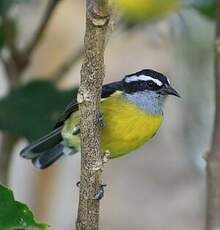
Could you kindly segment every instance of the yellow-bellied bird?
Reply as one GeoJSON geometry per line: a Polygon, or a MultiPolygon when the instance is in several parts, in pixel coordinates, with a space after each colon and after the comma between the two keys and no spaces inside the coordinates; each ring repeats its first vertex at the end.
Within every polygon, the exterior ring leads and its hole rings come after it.
{"type": "MultiPolygon", "coordinates": [[[[144,144],[156,134],[161,125],[163,118],[163,107],[164,101],[167,95],[174,95],[180,97],[176,90],[171,87],[168,78],[160,73],[149,69],[145,69],[138,72],[126,76],[120,81],[114,82],[103,86],[102,93],[101,108],[101,112],[103,116],[104,124],[100,129],[100,146],[102,154],[107,151],[110,153],[110,158],[116,158],[130,153],[144,144]]],[[[27,146],[21,152],[21,157],[32,160],[35,167],[43,169],[49,166],[62,156],[75,154],[80,151],[80,131],[79,124],[80,116],[77,102],[74,101],[68,105],[55,126],[52,132],[27,146]]]]}

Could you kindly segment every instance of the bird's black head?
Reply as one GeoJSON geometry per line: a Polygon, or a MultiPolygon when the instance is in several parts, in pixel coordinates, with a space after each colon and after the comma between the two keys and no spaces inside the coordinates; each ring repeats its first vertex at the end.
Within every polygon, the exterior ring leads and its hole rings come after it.
{"type": "Polygon", "coordinates": [[[146,90],[153,91],[158,94],[165,95],[174,95],[180,97],[180,96],[177,91],[170,86],[170,82],[166,76],[160,73],[150,69],[145,69],[138,72],[128,75],[125,76],[123,80],[123,85],[125,92],[126,93],[130,94],[146,90]]]}

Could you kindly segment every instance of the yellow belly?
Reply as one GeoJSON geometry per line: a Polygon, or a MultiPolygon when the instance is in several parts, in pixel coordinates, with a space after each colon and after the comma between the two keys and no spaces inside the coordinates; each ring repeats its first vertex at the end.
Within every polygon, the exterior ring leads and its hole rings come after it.
{"type": "Polygon", "coordinates": [[[111,158],[119,157],[119,156],[127,154],[141,146],[150,139],[152,138],[159,128],[161,124],[162,120],[162,116],[149,114],[139,109],[134,105],[126,101],[120,99],[120,95],[116,95],[118,96],[113,96],[108,99],[103,101],[101,105],[101,110],[104,115],[104,128],[100,130],[101,148],[102,151],[109,150],[111,154],[111,158]]]}
{"type": "MultiPolygon", "coordinates": [[[[115,94],[109,98],[102,101],[101,104],[101,111],[104,116],[104,127],[100,129],[100,143],[101,151],[103,152],[106,150],[110,151],[110,158],[115,158],[127,154],[141,146],[154,136],[161,124],[162,120],[162,115],[153,115],[145,112],[139,109],[134,105],[130,103],[126,100],[122,99],[120,94],[115,94]]],[[[75,112],[66,122],[62,133],[64,138],[70,146],[79,147],[79,140],[78,136],[71,136],[71,132],[68,131],[73,129],[79,122],[79,113],[75,112]]]]}

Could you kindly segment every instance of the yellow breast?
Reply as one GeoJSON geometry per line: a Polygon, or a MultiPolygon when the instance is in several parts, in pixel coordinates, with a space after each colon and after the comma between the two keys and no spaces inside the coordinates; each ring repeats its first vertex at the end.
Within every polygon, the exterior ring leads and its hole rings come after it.
{"type": "Polygon", "coordinates": [[[101,147],[102,151],[109,150],[111,154],[111,158],[120,157],[118,156],[124,155],[136,149],[153,137],[159,128],[163,119],[162,115],[155,115],[145,112],[141,110],[137,107],[126,100],[118,93],[105,100],[101,104],[101,110],[104,115],[104,128],[100,129],[101,147]]]}
{"type": "MultiPolygon", "coordinates": [[[[112,96],[106,99],[101,102],[101,111],[104,116],[104,127],[100,129],[100,143],[101,151],[103,152],[107,150],[110,151],[110,158],[115,158],[127,154],[136,149],[145,143],[155,135],[161,124],[162,120],[162,115],[153,115],[149,113],[144,112],[134,105],[124,99],[120,93],[114,93],[112,96]]],[[[80,140],[78,135],[73,135],[74,128],[79,126],[79,111],[73,113],[70,117],[65,123],[62,133],[64,140],[68,142],[69,146],[75,147],[76,149],[80,149],[80,140]]]]}

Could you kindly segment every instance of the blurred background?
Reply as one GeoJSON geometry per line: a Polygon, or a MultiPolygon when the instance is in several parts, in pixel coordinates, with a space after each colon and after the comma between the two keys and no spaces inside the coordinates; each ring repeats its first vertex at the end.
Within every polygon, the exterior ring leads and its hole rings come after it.
{"type": "MultiPolygon", "coordinates": [[[[205,219],[206,186],[205,165],[204,157],[209,148],[211,137],[214,112],[214,86],[213,53],[215,17],[215,2],[211,0],[179,1],[175,0],[157,1],[144,0],[126,1],[120,0],[118,4],[117,21],[114,31],[109,40],[105,54],[106,74],[105,83],[120,79],[125,75],[146,68],[151,68],[168,75],[174,87],[181,93],[182,99],[170,97],[166,102],[164,113],[164,122],[158,134],[146,145],[132,154],[109,162],[105,167],[103,181],[108,185],[101,206],[100,228],[107,230],[132,229],[197,230],[204,229],[205,219]]],[[[0,127],[1,131],[0,156],[0,180],[12,189],[16,198],[25,203],[34,211],[37,219],[51,225],[52,230],[68,230],[73,228],[77,212],[79,190],[75,184],[79,181],[80,165],[80,154],[61,160],[45,171],[36,170],[29,162],[19,157],[19,152],[26,144],[51,130],[57,118],[67,104],[76,94],[76,88],[79,84],[84,31],[85,33],[85,1],[77,0],[29,0],[11,1],[0,0],[0,51],[1,55],[0,72],[0,127]]]]}

